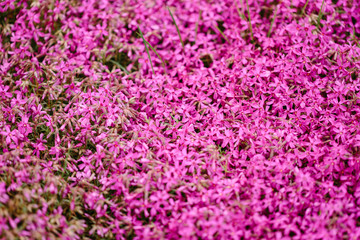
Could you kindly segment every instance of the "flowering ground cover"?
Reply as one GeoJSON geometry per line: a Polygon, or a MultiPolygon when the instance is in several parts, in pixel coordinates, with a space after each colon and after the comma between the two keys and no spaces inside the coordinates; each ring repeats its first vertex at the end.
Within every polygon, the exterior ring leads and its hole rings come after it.
{"type": "Polygon", "coordinates": [[[162,1],[158,0],[92,0],[88,1],[70,0],[2,0],[0,7],[0,237],[6,239],[360,239],[360,43],[360,2],[355,0],[225,0],[221,1],[203,0],[162,1]]]}

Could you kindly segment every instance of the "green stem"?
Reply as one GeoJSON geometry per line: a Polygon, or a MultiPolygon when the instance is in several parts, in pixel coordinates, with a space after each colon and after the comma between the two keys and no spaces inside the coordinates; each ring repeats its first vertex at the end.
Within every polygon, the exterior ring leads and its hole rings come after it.
{"type": "Polygon", "coordinates": [[[166,68],[165,67],[165,63],[161,57],[158,53],[152,46],[149,42],[145,40],[146,44],[148,44],[148,45],[157,56],[161,61],[165,72],[167,74],[166,68]]]}
{"type": "Polygon", "coordinates": [[[318,24],[320,24],[320,20],[321,20],[323,13],[322,15],[322,11],[324,4],[324,0],[322,2],[321,8],[319,12],[318,19],[318,24]]]}
{"type": "Polygon", "coordinates": [[[171,11],[168,6],[167,8],[170,14],[174,24],[176,26],[177,32],[179,36],[180,40],[181,43],[183,48],[184,48],[184,44],[182,40],[180,32],[177,24],[171,11]]]}
{"type": "Polygon", "coordinates": [[[150,55],[146,42],[146,40],[145,40],[142,32],[139,26],[138,25],[138,29],[140,33],[140,35],[142,39],[145,46],[145,47],[150,63],[153,74],[155,74],[154,71],[151,58],[150,55]]]}
{"type": "Polygon", "coordinates": [[[221,30],[222,29],[218,29],[220,28],[214,24],[214,26],[220,33],[227,42],[229,42],[229,41],[225,35],[221,30]]]}
{"type": "Polygon", "coordinates": [[[270,27],[270,28],[268,32],[267,37],[270,37],[273,25],[277,15],[277,11],[278,9],[279,8],[275,7],[274,14],[270,27]]]}
{"type": "Polygon", "coordinates": [[[249,26],[250,30],[251,36],[252,41],[254,41],[253,34],[252,26],[251,22],[251,18],[249,8],[248,0],[246,0],[247,9],[248,15],[249,26]]]}
{"type": "Polygon", "coordinates": [[[309,0],[307,0],[302,10],[302,13],[303,15],[305,11],[308,4],[309,0]]]}
{"type": "Polygon", "coordinates": [[[237,11],[241,19],[245,20],[246,19],[243,13],[243,2],[244,1],[240,0],[240,4],[241,10],[239,8],[236,2],[235,1],[237,11]]]}
{"type": "Polygon", "coordinates": [[[113,60],[111,60],[109,61],[116,65],[123,71],[128,75],[130,74],[124,66],[123,66],[119,63],[113,60]]]}
{"type": "Polygon", "coordinates": [[[197,20],[195,31],[195,44],[196,42],[198,31],[198,26],[200,21],[202,10],[200,10],[199,13],[198,22],[197,20]]]}

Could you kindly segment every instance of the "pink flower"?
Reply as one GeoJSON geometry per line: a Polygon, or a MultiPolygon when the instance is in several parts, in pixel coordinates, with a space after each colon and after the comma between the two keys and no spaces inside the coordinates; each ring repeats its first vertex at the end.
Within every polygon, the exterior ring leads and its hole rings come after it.
{"type": "Polygon", "coordinates": [[[28,119],[29,121],[29,117],[25,116],[23,116],[22,119],[22,121],[18,123],[18,128],[20,132],[21,133],[25,136],[26,136],[30,133],[32,133],[32,129],[29,124],[28,119]]]}
{"type": "Polygon", "coordinates": [[[9,199],[9,195],[8,197],[6,189],[6,184],[3,182],[1,182],[0,185],[0,202],[4,204],[6,204],[9,199]]]}
{"type": "Polygon", "coordinates": [[[16,144],[20,143],[19,142],[19,140],[23,139],[24,135],[23,135],[17,130],[16,129],[11,131],[9,125],[6,125],[5,127],[5,131],[1,131],[0,134],[1,134],[6,137],[6,142],[8,145],[11,144],[11,140],[16,144]]]}

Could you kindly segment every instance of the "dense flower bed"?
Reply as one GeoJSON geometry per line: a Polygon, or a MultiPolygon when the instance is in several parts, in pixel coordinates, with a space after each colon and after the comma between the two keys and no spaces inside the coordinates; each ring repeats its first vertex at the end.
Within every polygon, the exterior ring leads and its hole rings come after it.
{"type": "Polygon", "coordinates": [[[62,0],[2,0],[0,5],[0,237],[7,239],[298,239],[360,239],[360,233],[360,44],[360,2],[353,0],[274,0],[172,1],[100,0],[96,1],[62,0]]]}

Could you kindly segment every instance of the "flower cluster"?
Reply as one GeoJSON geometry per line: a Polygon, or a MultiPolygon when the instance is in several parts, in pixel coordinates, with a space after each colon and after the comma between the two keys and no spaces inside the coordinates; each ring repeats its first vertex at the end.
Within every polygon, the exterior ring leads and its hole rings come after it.
{"type": "Polygon", "coordinates": [[[348,0],[272,0],[174,1],[152,0],[146,1],[10,0],[0,2],[0,238],[12,239],[360,239],[360,2],[348,0]]]}

